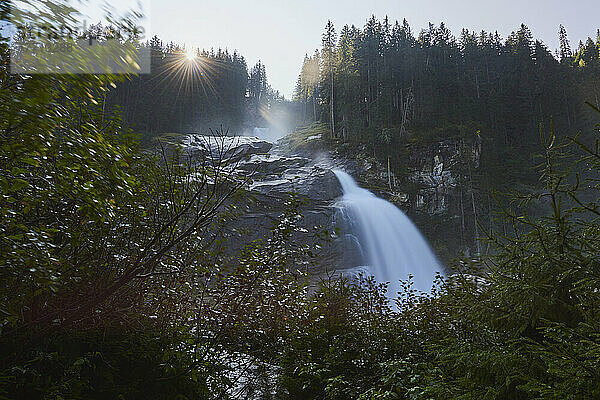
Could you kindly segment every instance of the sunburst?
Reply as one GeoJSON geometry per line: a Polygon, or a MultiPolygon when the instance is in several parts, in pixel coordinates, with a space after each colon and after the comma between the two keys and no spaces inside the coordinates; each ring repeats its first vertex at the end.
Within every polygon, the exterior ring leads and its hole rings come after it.
{"type": "Polygon", "coordinates": [[[201,91],[205,96],[214,96],[215,100],[222,101],[221,97],[214,85],[214,80],[219,79],[221,75],[227,73],[228,66],[224,63],[200,52],[196,49],[192,50],[186,49],[180,49],[165,55],[164,68],[152,79],[158,86],[167,81],[177,86],[177,97],[172,100],[177,101],[180,95],[201,91]]]}
{"type": "Polygon", "coordinates": [[[186,51],[185,49],[184,55],[187,61],[192,61],[196,60],[197,56],[197,51],[192,49],[187,49],[186,51]]]}

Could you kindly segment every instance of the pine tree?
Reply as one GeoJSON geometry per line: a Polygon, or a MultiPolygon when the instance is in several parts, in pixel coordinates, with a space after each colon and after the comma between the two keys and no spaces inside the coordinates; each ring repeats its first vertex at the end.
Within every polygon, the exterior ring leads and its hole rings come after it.
{"type": "Polygon", "coordinates": [[[333,23],[329,20],[325,28],[325,31],[322,37],[322,48],[323,46],[322,54],[326,68],[322,69],[329,77],[329,100],[328,98],[330,113],[330,122],[331,136],[335,138],[335,127],[334,104],[334,78],[335,62],[334,58],[336,46],[336,32],[333,23]]]}
{"type": "Polygon", "coordinates": [[[569,63],[573,55],[571,49],[570,44],[565,27],[561,24],[559,28],[560,61],[564,63],[569,63]]]}

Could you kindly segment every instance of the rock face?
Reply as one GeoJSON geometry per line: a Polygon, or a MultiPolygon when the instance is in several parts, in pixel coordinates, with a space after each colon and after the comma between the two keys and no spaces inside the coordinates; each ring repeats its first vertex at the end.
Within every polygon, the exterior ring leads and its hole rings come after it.
{"type": "Polygon", "coordinates": [[[246,162],[241,165],[240,169],[257,175],[263,178],[263,179],[270,176],[275,177],[280,175],[287,171],[301,168],[310,163],[310,159],[298,156],[288,157],[272,154],[264,154],[260,155],[254,155],[246,162]]]}
{"type": "Polygon", "coordinates": [[[458,153],[457,148],[450,142],[442,142],[434,145],[430,145],[428,151],[420,152],[418,157],[413,155],[414,170],[408,179],[420,188],[416,196],[415,206],[418,211],[432,215],[438,215],[448,213],[450,204],[456,188],[456,180],[450,168],[456,163],[455,159],[458,153]]]}
{"type": "Polygon", "coordinates": [[[340,255],[338,250],[317,238],[317,233],[323,230],[334,231],[334,205],[337,198],[342,195],[342,189],[328,162],[321,159],[315,160],[299,155],[288,155],[276,145],[256,138],[247,137],[219,138],[196,135],[189,135],[181,143],[187,153],[196,158],[209,156],[216,157],[222,155],[227,162],[234,166],[243,174],[251,177],[251,182],[248,186],[243,206],[246,212],[238,218],[235,218],[227,228],[231,233],[231,238],[225,247],[226,256],[235,258],[247,244],[267,237],[274,221],[284,212],[286,198],[294,191],[302,201],[301,209],[302,219],[299,223],[302,232],[298,232],[293,239],[299,243],[312,245],[318,243],[325,247],[320,261],[329,267],[339,264],[340,255]]]}
{"type": "Polygon", "coordinates": [[[196,157],[209,156],[213,158],[225,160],[228,162],[237,162],[247,159],[253,155],[264,154],[268,153],[274,144],[259,139],[255,137],[233,136],[216,136],[194,135],[188,135],[182,140],[181,144],[192,157],[196,157]]]}
{"type": "Polygon", "coordinates": [[[324,230],[334,231],[334,205],[337,198],[342,195],[342,190],[338,180],[329,167],[321,160],[312,160],[308,158],[296,155],[285,156],[280,153],[276,145],[269,156],[253,156],[239,168],[253,172],[253,182],[248,188],[249,194],[255,201],[249,212],[239,222],[242,242],[250,241],[264,237],[268,234],[274,220],[284,211],[284,204],[291,192],[296,193],[303,202],[300,211],[302,218],[299,225],[305,233],[296,233],[294,240],[299,243],[313,245],[317,243],[324,246],[323,255],[320,261],[326,266],[339,265],[340,255],[335,245],[324,243],[316,236],[317,232],[324,230]]]}
{"type": "MultiPolygon", "coordinates": [[[[372,157],[357,157],[357,162],[353,163],[346,159],[344,169],[352,173],[363,186],[394,203],[410,214],[418,213],[433,216],[451,216],[456,213],[456,209],[459,186],[459,171],[463,163],[463,169],[467,169],[465,162],[467,158],[474,169],[478,168],[481,151],[481,144],[477,142],[472,145],[468,145],[452,139],[422,144],[412,144],[405,149],[407,156],[404,167],[408,175],[401,177],[396,176],[393,172],[388,176],[387,166],[372,157]]],[[[353,155],[341,154],[337,158],[344,159],[353,155]]],[[[362,156],[367,153],[366,149],[358,150],[362,156]]]]}
{"type": "Polygon", "coordinates": [[[419,189],[416,199],[415,206],[416,210],[422,213],[435,216],[443,215],[452,216],[458,214],[459,194],[459,182],[462,175],[463,183],[470,168],[474,171],[479,167],[481,152],[481,140],[476,140],[471,145],[457,140],[445,140],[426,145],[422,145],[410,151],[410,164],[414,170],[409,177],[410,181],[417,185],[419,189]]]}
{"type": "Polygon", "coordinates": [[[330,169],[326,169],[316,166],[310,166],[293,169],[288,169],[277,179],[267,180],[255,182],[249,189],[267,195],[284,196],[288,193],[295,192],[301,196],[309,200],[319,202],[328,202],[333,200],[342,195],[342,191],[336,177],[330,169]]]}
{"type": "Polygon", "coordinates": [[[477,173],[482,152],[481,138],[477,137],[467,139],[458,137],[440,140],[419,140],[409,141],[401,148],[394,148],[400,154],[394,154],[396,159],[402,157],[402,164],[398,171],[400,175],[388,174],[388,167],[383,157],[376,158],[371,150],[364,145],[349,143],[338,143],[332,151],[331,158],[356,179],[360,186],[393,203],[404,211],[418,227],[434,249],[439,259],[447,266],[454,259],[476,250],[473,213],[473,198],[471,194],[471,177],[477,173]]]}
{"type": "Polygon", "coordinates": [[[361,186],[394,203],[408,213],[430,242],[442,260],[449,261],[454,255],[458,234],[456,228],[461,203],[458,172],[461,162],[470,157],[472,168],[477,168],[481,151],[480,144],[469,145],[453,140],[416,144],[407,149],[406,168],[408,174],[402,177],[388,176],[387,167],[369,155],[368,151],[356,147],[345,150],[338,148],[327,150],[320,135],[292,136],[283,139],[274,145],[258,138],[240,137],[223,139],[196,135],[191,135],[181,142],[192,157],[204,157],[222,154],[244,175],[253,178],[247,188],[248,194],[240,205],[245,211],[240,217],[235,219],[228,228],[232,233],[232,239],[227,243],[226,250],[231,257],[236,257],[244,246],[256,240],[267,237],[274,221],[283,213],[286,200],[291,192],[297,193],[303,201],[300,211],[303,216],[299,226],[306,232],[296,234],[295,241],[310,245],[323,242],[314,235],[319,229],[333,232],[339,228],[342,235],[325,246],[321,260],[324,269],[347,269],[358,256],[344,250],[353,247],[344,245],[356,239],[349,235],[343,235],[344,229],[336,219],[336,202],[342,195],[342,189],[332,169],[342,169],[353,175],[361,186]],[[218,154],[219,146],[226,150],[218,154]]]}

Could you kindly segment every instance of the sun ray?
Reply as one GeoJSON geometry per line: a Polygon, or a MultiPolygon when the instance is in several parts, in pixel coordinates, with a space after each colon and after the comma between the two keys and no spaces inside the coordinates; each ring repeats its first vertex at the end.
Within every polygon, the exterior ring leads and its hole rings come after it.
{"type": "Polygon", "coordinates": [[[196,59],[197,55],[197,51],[196,51],[192,49],[189,49],[184,52],[185,56],[188,61],[193,61],[196,59]]]}
{"type": "Polygon", "coordinates": [[[217,89],[218,82],[225,78],[234,69],[218,58],[197,50],[193,53],[194,57],[191,57],[191,53],[183,49],[178,49],[165,55],[164,63],[164,67],[152,77],[152,80],[161,92],[165,94],[169,92],[169,88],[175,89],[175,96],[172,100],[175,104],[179,104],[180,100],[191,94],[209,98],[210,96],[214,101],[222,103],[224,100],[223,95],[217,89]]]}

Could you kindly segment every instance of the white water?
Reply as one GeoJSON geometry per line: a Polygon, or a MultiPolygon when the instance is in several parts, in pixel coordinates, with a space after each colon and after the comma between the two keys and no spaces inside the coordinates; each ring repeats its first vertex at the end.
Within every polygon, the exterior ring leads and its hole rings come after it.
{"type": "Polygon", "coordinates": [[[343,189],[343,194],[340,210],[350,230],[350,234],[360,245],[359,253],[363,258],[358,265],[365,265],[378,282],[391,282],[387,292],[390,297],[395,297],[400,288],[399,281],[408,279],[409,275],[413,276],[414,288],[424,292],[430,292],[437,271],[442,272],[441,266],[423,236],[412,222],[402,211],[392,204],[376,196],[367,190],[359,187],[350,175],[342,171],[334,171],[343,189]]]}

